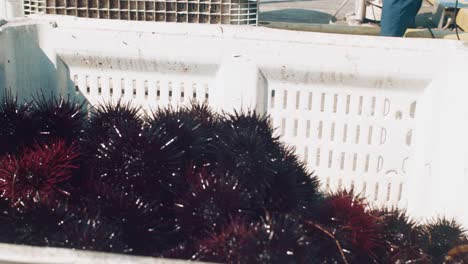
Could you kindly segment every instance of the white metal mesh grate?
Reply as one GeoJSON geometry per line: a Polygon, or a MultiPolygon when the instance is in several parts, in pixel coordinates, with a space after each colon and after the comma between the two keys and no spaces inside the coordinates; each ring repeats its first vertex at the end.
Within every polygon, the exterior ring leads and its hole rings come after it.
{"type": "Polygon", "coordinates": [[[24,0],[24,12],[26,15],[40,13],[45,13],[46,3],[46,1],[44,0],[24,0]]]}
{"type": "Polygon", "coordinates": [[[77,16],[77,17],[126,20],[168,22],[219,24],[250,25],[257,25],[258,19],[258,7],[257,0],[24,0],[24,6],[25,14],[33,14],[40,13],[77,16]]]}

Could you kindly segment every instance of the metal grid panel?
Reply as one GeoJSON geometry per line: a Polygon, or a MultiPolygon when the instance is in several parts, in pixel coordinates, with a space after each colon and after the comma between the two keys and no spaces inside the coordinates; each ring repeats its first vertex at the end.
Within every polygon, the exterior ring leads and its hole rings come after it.
{"type": "Polygon", "coordinates": [[[24,12],[26,15],[40,13],[45,13],[46,0],[24,0],[24,12]]]}
{"type": "Polygon", "coordinates": [[[230,24],[245,25],[250,25],[252,24],[257,25],[258,21],[258,6],[257,1],[241,0],[231,0],[231,5],[230,3],[231,8],[230,19],[231,19],[230,24]]]}
{"type": "Polygon", "coordinates": [[[170,22],[195,23],[199,23],[247,25],[257,25],[258,17],[258,9],[257,0],[24,0],[25,14],[44,13],[50,14],[67,15],[90,18],[115,19],[124,20],[147,21],[170,22]]]}

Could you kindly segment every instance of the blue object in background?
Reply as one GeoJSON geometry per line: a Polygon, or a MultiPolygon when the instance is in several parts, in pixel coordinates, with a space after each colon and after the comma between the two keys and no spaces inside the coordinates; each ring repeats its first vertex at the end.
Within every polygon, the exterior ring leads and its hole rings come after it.
{"type": "Polygon", "coordinates": [[[415,18],[422,4],[422,0],[383,0],[383,9],[381,23],[381,36],[402,37],[408,28],[415,26],[415,18]]]}
{"type": "MultiPolygon", "coordinates": [[[[436,0],[436,2],[437,2],[444,7],[449,8],[455,8],[456,4],[456,0],[436,0]]],[[[459,0],[458,3],[458,8],[468,8],[468,0],[459,0]]]]}

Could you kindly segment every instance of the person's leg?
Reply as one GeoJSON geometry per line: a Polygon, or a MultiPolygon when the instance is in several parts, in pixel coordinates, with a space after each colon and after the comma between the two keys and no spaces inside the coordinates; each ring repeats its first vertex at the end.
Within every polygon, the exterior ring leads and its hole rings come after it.
{"type": "Polygon", "coordinates": [[[412,12],[409,14],[412,19],[410,21],[408,25],[408,28],[415,28],[416,26],[416,17],[422,5],[422,0],[413,0],[411,4],[411,7],[409,7],[409,10],[412,12]]]}
{"type": "Polygon", "coordinates": [[[415,18],[422,4],[422,0],[383,0],[383,8],[381,26],[381,36],[388,36],[399,37],[403,36],[406,31],[408,27],[413,25],[415,21],[415,18]]]}

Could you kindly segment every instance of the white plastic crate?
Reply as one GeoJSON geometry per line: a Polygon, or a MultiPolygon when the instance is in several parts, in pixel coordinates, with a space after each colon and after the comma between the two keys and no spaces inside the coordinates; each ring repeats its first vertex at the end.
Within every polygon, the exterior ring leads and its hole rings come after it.
{"type": "MultiPolygon", "coordinates": [[[[23,4],[24,15],[37,14],[47,14],[68,15],[80,17],[91,18],[112,19],[142,21],[173,22],[198,23],[219,24],[250,25],[257,25],[258,21],[258,5],[257,0],[20,0],[16,2],[23,4]]],[[[0,0],[0,2],[7,2],[13,0],[0,0]]]]}
{"type": "Polygon", "coordinates": [[[64,264],[204,264],[201,262],[197,262],[181,260],[166,259],[146,257],[140,257],[125,255],[94,252],[60,248],[38,247],[19,245],[4,244],[0,243],[0,264],[55,264],[59,263],[64,264]]]}
{"type": "Polygon", "coordinates": [[[254,108],[261,113],[270,113],[274,125],[284,141],[295,147],[297,152],[322,181],[324,190],[352,189],[365,196],[375,205],[407,207],[411,215],[430,217],[439,214],[454,216],[468,225],[468,212],[463,205],[464,192],[468,189],[468,124],[468,91],[465,71],[468,67],[468,46],[462,42],[436,40],[398,39],[284,31],[264,28],[133,22],[126,21],[94,20],[55,16],[38,16],[14,21],[0,27],[0,87],[14,88],[22,96],[28,96],[40,89],[72,94],[95,105],[108,100],[130,100],[148,110],[161,106],[186,104],[193,99],[208,103],[215,108],[227,110],[254,108]]]}

